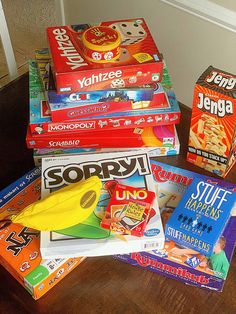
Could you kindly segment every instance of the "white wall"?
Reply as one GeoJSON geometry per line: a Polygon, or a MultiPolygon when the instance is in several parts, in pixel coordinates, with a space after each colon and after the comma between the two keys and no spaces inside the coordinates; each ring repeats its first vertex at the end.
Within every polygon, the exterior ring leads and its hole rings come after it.
{"type": "Polygon", "coordinates": [[[210,65],[211,65],[230,72],[236,74],[236,64],[235,60],[236,52],[236,34],[209,22],[201,19],[188,13],[175,8],[158,0],[98,0],[94,1],[88,0],[64,0],[65,16],[66,24],[87,23],[95,23],[104,20],[112,20],[126,18],[144,17],[151,31],[159,49],[163,53],[167,63],[177,97],[179,101],[190,107],[192,106],[192,98],[195,82],[202,72],[210,65]]]}

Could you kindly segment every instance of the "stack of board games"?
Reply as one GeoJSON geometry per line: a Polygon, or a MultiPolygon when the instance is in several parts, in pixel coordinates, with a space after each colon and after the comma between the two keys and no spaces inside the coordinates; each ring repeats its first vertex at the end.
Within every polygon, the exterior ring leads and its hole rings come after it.
{"type": "MultiPolygon", "coordinates": [[[[58,283],[69,273],[82,262],[84,258],[50,259],[42,259],[40,251],[40,235],[38,231],[13,223],[9,225],[4,225],[0,222],[1,227],[0,232],[0,264],[31,294],[34,299],[38,299],[58,283]]],[[[0,220],[4,222],[10,215],[18,213],[28,205],[38,200],[41,195],[41,169],[37,167],[23,176],[0,192],[0,220]]]]}
{"type": "Polygon", "coordinates": [[[47,49],[37,51],[36,60],[31,60],[29,65],[30,85],[30,120],[26,140],[28,148],[33,148],[38,162],[39,158],[45,155],[45,151],[49,154],[71,154],[72,150],[76,153],[105,151],[110,150],[149,148],[153,156],[178,154],[180,146],[175,126],[180,120],[180,112],[165,63],[152,37],[144,19],[134,19],[121,21],[103,22],[98,25],[95,32],[99,38],[91,38],[94,44],[106,39],[99,27],[115,30],[120,35],[120,55],[116,60],[101,63],[97,60],[88,60],[83,43],[84,34],[90,30],[91,25],[86,24],[69,26],[51,27],[47,29],[47,34],[51,56],[47,55],[47,49]],[[47,58],[50,64],[46,62],[47,58]]]}
{"type": "Polygon", "coordinates": [[[235,91],[236,85],[236,75],[223,71],[210,65],[199,78],[195,85],[193,101],[192,115],[190,129],[188,149],[187,160],[192,163],[224,178],[236,162],[236,115],[235,111],[236,103],[236,95],[235,91]]]}
{"type": "MultiPolygon", "coordinates": [[[[165,238],[164,249],[145,252],[139,252],[115,256],[116,259],[126,262],[134,266],[138,266],[180,281],[190,285],[217,291],[222,291],[223,289],[234,253],[234,249],[236,244],[236,208],[234,207],[222,233],[219,238],[214,248],[213,252],[210,256],[199,251],[187,248],[179,244],[172,239],[165,238]]],[[[155,161],[151,159],[151,166],[154,179],[163,226],[166,229],[167,224],[186,191],[194,180],[198,180],[222,189],[236,193],[236,185],[222,180],[206,176],[155,161]]],[[[205,229],[204,224],[199,224],[199,229],[205,229]]],[[[181,221],[189,219],[185,217],[180,217],[181,221]]]]}

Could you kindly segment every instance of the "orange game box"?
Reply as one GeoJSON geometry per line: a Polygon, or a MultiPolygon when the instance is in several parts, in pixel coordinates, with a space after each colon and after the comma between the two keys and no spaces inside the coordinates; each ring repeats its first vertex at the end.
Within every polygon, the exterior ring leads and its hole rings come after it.
{"type": "Polygon", "coordinates": [[[200,77],[195,85],[189,138],[187,160],[192,163],[224,178],[236,162],[236,80],[236,76],[227,72],[218,69],[211,66],[210,65],[200,77]]]}
{"type": "Polygon", "coordinates": [[[75,258],[46,260],[42,260],[40,252],[40,233],[35,230],[27,228],[18,224],[11,224],[4,227],[1,221],[10,217],[11,215],[19,212],[28,205],[38,200],[40,197],[41,187],[41,169],[37,167],[10,185],[0,192],[0,227],[3,227],[0,230],[0,264],[24,287],[28,290],[34,299],[38,299],[53,287],[70,272],[81,263],[84,258],[75,258]]]}

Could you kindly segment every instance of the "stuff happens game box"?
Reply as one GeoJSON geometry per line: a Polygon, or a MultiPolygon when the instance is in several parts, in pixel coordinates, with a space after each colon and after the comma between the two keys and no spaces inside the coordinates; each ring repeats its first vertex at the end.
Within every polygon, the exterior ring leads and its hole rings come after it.
{"type": "Polygon", "coordinates": [[[58,93],[95,90],[99,90],[132,86],[138,86],[154,82],[161,81],[163,65],[162,58],[147,26],[143,18],[134,19],[104,22],[92,27],[88,24],[66,26],[50,27],[47,30],[48,39],[52,58],[54,75],[58,93]],[[108,50],[104,60],[102,59],[106,46],[108,50]],[[112,42],[115,37],[115,43],[112,42]]]}
{"type": "MultiPolygon", "coordinates": [[[[236,210],[233,210],[223,233],[214,249],[214,253],[211,256],[207,257],[193,250],[181,246],[172,241],[166,239],[163,250],[154,250],[150,252],[141,252],[124,255],[118,255],[115,257],[122,261],[127,262],[135,266],[139,266],[152,271],[183,282],[187,284],[218,291],[222,291],[227,275],[233,255],[236,241],[236,210]]],[[[194,179],[198,179],[221,186],[232,191],[236,191],[236,186],[230,183],[175,167],[151,160],[151,165],[155,183],[156,190],[158,194],[158,201],[164,229],[168,220],[171,216],[186,190],[194,179]]]]}
{"type": "Polygon", "coordinates": [[[145,232],[143,237],[116,234],[100,226],[101,220],[105,216],[105,211],[110,199],[110,188],[112,184],[119,183],[147,190],[154,191],[154,184],[149,161],[148,153],[144,150],[141,152],[133,151],[112,153],[66,156],[47,158],[42,159],[42,197],[46,197],[50,193],[66,185],[72,184],[88,178],[94,175],[98,176],[101,180],[103,184],[100,197],[97,206],[86,220],[72,227],[55,232],[41,232],[41,252],[44,258],[49,258],[83,256],[93,256],[112,255],[116,253],[128,253],[132,252],[163,248],[164,236],[159,210],[156,198],[155,198],[146,228],[145,232]]]}
{"type": "Polygon", "coordinates": [[[236,103],[236,76],[232,74],[220,70],[210,66],[199,78],[195,86],[189,139],[187,159],[190,162],[220,176],[225,177],[236,161],[236,103]]]}
{"type": "MultiPolygon", "coordinates": [[[[53,287],[81,262],[83,258],[64,259],[42,260],[40,252],[40,236],[38,231],[24,227],[18,224],[11,223],[10,225],[6,226],[1,225],[0,234],[0,264],[24,287],[28,290],[34,299],[38,299],[53,287]]],[[[8,219],[12,214],[16,214],[30,204],[38,200],[41,195],[41,169],[37,167],[23,176],[0,192],[0,220],[8,219]]]]}
{"type": "Polygon", "coordinates": [[[181,199],[167,223],[165,233],[166,237],[170,240],[174,240],[177,243],[190,249],[195,250],[204,255],[208,256],[212,256],[216,244],[222,233],[231,215],[231,211],[236,204],[236,193],[223,188],[213,183],[206,182],[201,179],[194,179],[181,199]]]}

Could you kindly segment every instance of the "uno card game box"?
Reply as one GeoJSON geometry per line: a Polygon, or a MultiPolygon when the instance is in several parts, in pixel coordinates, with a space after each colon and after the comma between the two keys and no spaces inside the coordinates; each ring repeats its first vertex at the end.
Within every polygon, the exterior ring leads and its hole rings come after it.
{"type": "Polygon", "coordinates": [[[127,234],[140,237],[144,235],[145,229],[152,210],[152,205],[156,196],[154,192],[134,187],[121,184],[111,184],[110,192],[111,198],[106,209],[105,214],[102,220],[100,225],[104,228],[122,234],[127,234]]]}
{"type": "Polygon", "coordinates": [[[48,133],[35,136],[31,134],[29,126],[26,138],[27,148],[110,148],[147,147],[164,146],[174,146],[175,142],[175,130],[174,125],[168,125],[166,126],[160,126],[130,129],[113,130],[109,131],[86,132],[62,133],[57,135],[48,133]]]}
{"type": "Polygon", "coordinates": [[[107,27],[116,32],[120,39],[119,52],[119,56],[114,60],[107,58],[108,63],[98,63],[101,52],[94,51],[96,58],[93,63],[88,56],[84,39],[84,35],[92,25],[86,24],[66,26],[50,27],[47,29],[47,33],[52,59],[52,63],[56,86],[58,93],[66,93],[71,92],[108,89],[143,85],[161,81],[163,66],[162,58],[149,30],[143,18],[137,19],[133,19],[105,22],[101,22],[93,34],[96,38],[91,39],[91,44],[106,40],[104,32],[99,30],[102,27],[107,27]]]}
{"type": "Polygon", "coordinates": [[[195,86],[189,139],[187,159],[190,162],[220,176],[225,177],[236,161],[236,101],[236,76],[210,66],[205,71],[198,80],[195,86]]]}
{"type": "MultiPolygon", "coordinates": [[[[42,260],[40,252],[40,236],[38,231],[24,227],[18,224],[12,224],[5,226],[0,223],[1,228],[0,231],[0,264],[31,294],[34,299],[38,299],[54,286],[79,264],[84,258],[79,258],[47,260],[42,260]]],[[[38,200],[41,195],[41,169],[37,167],[23,176],[0,192],[0,220],[8,219],[12,214],[16,214],[30,204],[38,200]]]]}
{"type": "MultiPolygon", "coordinates": [[[[230,268],[230,264],[234,255],[234,251],[236,243],[236,208],[234,208],[222,234],[212,255],[208,257],[194,250],[188,250],[174,241],[166,238],[163,250],[154,250],[150,252],[138,252],[130,254],[120,255],[113,256],[121,261],[152,271],[156,273],[185,283],[191,285],[215,291],[222,291],[230,268]]],[[[158,204],[160,209],[163,226],[166,230],[166,224],[178,205],[187,189],[194,179],[198,179],[208,183],[213,183],[217,186],[236,192],[236,185],[222,180],[206,176],[156,161],[151,159],[151,167],[154,178],[158,204]]]]}

